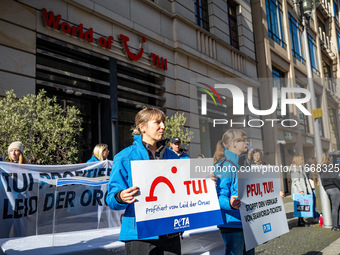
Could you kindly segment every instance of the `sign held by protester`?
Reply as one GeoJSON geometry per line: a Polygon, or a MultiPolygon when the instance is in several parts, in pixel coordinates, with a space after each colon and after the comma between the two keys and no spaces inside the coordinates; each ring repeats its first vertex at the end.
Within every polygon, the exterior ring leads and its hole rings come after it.
{"type": "Polygon", "coordinates": [[[135,208],[138,238],[144,238],[172,233],[181,232],[192,229],[222,224],[222,217],[214,183],[210,178],[209,173],[206,173],[207,178],[190,178],[190,169],[196,169],[190,165],[198,163],[201,166],[213,166],[213,159],[179,159],[181,160],[131,161],[133,186],[139,187],[139,193],[136,197],[135,208]]]}
{"type": "Polygon", "coordinates": [[[0,162],[0,238],[19,237],[70,231],[92,229],[107,227],[120,227],[120,217],[123,211],[112,211],[106,204],[105,199],[107,192],[108,180],[112,167],[112,161],[98,161],[100,162],[69,165],[35,165],[0,162]]]}
{"type": "Polygon", "coordinates": [[[278,172],[267,172],[268,169],[274,169],[267,166],[254,166],[248,171],[238,172],[238,195],[241,202],[240,211],[245,241],[246,249],[247,251],[265,242],[288,232],[289,230],[283,202],[280,196],[280,176],[278,172]]]}
{"type": "Polygon", "coordinates": [[[294,208],[294,217],[313,217],[313,196],[311,195],[293,194],[294,208]]]}

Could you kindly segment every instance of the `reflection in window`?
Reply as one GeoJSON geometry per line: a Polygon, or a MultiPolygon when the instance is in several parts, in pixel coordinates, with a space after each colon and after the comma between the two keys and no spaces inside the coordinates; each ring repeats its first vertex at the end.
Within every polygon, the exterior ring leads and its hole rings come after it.
{"type": "Polygon", "coordinates": [[[206,0],[195,0],[195,12],[196,24],[202,28],[208,31],[209,31],[209,20],[208,5],[208,1],[206,0]]]}
{"type": "Polygon", "coordinates": [[[310,57],[311,64],[313,72],[317,74],[318,75],[320,74],[318,68],[318,61],[316,48],[316,44],[314,39],[309,35],[308,36],[308,41],[310,57]]]}
{"type": "Polygon", "coordinates": [[[234,48],[239,49],[238,27],[237,22],[237,6],[235,2],[229,0],[228,3],[228,17],[229,25],[230,39],[230,43],[234,48]]]}
{"type": "MultiPolygon", "coordinates": [[[[300,126],[300,130],[305,133],[309,133],[310,131],[309,127],[308,116],[304,114],[301,110],[297,109],[298,111],[299,122],[300,126]]],[[[297,99],[300,99],[305,97],[302,97],[301,93],[297,93],[297,99]]],[[[304,86],[300,84],[296,84],[296,87],[301,88],[305,88],[304,86]]],[[[307,103],[304,103],[303,105],[307,110],[307,103]]]]}
{"type": "MultiPolygon", "coordinates": [[[[273,82],[273,86],[277,88],[278,98],[278,104],[276,112],[277,113],[277,117],[280,118],[282,113],[281,112],[281,88],[284,87],[285,87],[285,76],[284,72],[283,72],[278,69],[274,67],[272,68],[273,82]]],[[[288,104],[287,106],[286,115],[288,115],[288,104]]]]}
{"type": "Polygon", "coordinates": [[[336,117],[336,109],[329,107],[328,106],[329,115],[330,125],[331,139],[331,143],[336,144],[338,149],[339,149],[339,140],[338,125],[336,117]]]}
{"type": "Polygon", "coordinates": [[[335,2],[337,1],[333,1],[333,5],[334,15],[335,20],[338,20],[338,12],[339,12],[337,3],[335,2]]]}
{"type": "Polygon", "coordinates": [[[289,24],[291,40],[292,48],[292,53],[294,57],[303,63],[304,63],[303,53],[302,50],[301,35],[300,26],[296,20],[289,14],[289,24]]]}
{"type": "Polygon", "coordinates": [[[282,20],[283,13],[282,10],[282,6],[280,2],[276,0],[266,0],[267,19],[268,27],[268,31],[269,37],[279,44],[284,48],[286,48],[286,44],[284,40],[284,33],[282,25],[283,21],[282,20]]]}

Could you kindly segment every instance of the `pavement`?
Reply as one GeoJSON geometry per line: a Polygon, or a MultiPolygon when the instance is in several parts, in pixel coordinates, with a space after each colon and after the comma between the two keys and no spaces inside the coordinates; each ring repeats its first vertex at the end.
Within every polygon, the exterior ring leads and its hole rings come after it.
{"type": "Polygon", "coordinates": [[[331,231],[329,228],[320,227],[318,223],[314,223],[312,217],[304,220],[310,223],[310,227],[297,227],[297,218],[293,216],[293,201],[290,196],[284,198],[284,202],[287,219],[290,231],[289,232],[279,237],[269,241],[255,248],[255,252],[257,255],[268,254],[278,255],[285,254],[290,254],[295,255],[299,254],[310,255],[340,255],[340,232],[331,231]]]}

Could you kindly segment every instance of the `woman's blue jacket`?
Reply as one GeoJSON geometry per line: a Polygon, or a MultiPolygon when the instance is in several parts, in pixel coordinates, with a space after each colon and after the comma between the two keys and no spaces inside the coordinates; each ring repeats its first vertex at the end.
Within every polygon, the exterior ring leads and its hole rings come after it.
{"type": "MultiPolygon", "coordinates": [[[[130,204],[122,204],[116,201],[115,195],[119,192],[133,186],[132,184],[131,171],[131,161],[136,160],[149,160],[149,156],[148,152],[144,146],[142,142],[142,135],[135,135],[134,138],[135,140],[132,145],[124,149],[115,156],[113,162],[112,170],[109,181],[108,188],[108,192],[107,196],[106,201],[109,207],[114,210],[125,210],[122,222],[120,235],[119,240],[124,241],[134,240],[138,240],[137,230],[136,225],[135,216],[134,203],[130,204]]],[[[178,156],[168,148],[165,148],[163,159],[178,159],[178,156]]],[[[150,239],[158,239],[158,236],[147,238],[150,239]]]]}
{"type": "Polygon", "coordinates": [[[242,228],[242,225],[240,213],[238,209],[233,209],[230,204],[230,199],[232,195],[238,195],[238,191],[237,172],[240,167],[239,164],[239,155],[236,154],[226,149],[225,148],[224,154],[225,158],[216,163],[215,166],[216,171],[215,174],[218,178],[217,179],[216,186],[219,203],[221,208],[222,216],[224,223],[217,227],[234,228],[242,228]],[[228,161],[234,162],[233,164],[229,162],[228,161]]]}

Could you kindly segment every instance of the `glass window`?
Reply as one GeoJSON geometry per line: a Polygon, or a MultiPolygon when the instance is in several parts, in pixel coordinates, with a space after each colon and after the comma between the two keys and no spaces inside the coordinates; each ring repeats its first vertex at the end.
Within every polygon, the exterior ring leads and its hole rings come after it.
{"type": "MultiPolygon", "coordinates": [[[[278,69],[274,67],[272,68],[273,82],[273,86],[277,88],[278,98],[278,106],[276,111],[278,119],[279,118],[281,117],[281,88],[284,87],[285,87],[285,76],[284,72],[283,72],[278,69]]],[[[288,106],[287,104],[286,115],[287,117],[288,115],[288,106]]]]}
{"type": "Polygon", "coordinates": [[[314,39],[308,34],[308,41],[309,49],[311,64],[313,72],[319,75],[318,65],[318,61],[316,48],[316,44],[314,39]]]}
{"type": "Polygon", "coordinates": [[[340,34],[338,30],[336,32],[337,38],[337,40],[338,52],[340,56],[340,34]]]}
{"type": "Polygon", "coordinates": [[[330,65],[329,65],[324,61],[322,61],[324,74],[325,79],[327,83],[327,86],[328,90],[333,91],[331,92],[335,93],[335,89],[336,87],[332,78],[332,73],[330,65]]]}
{"type": "Polygon", "coordinates": [[[303,53],[302,48],[301,39],[301,35],[300,26],[298,22],[289,14],[289,23],[291,40],[292,48],[292,52],[294,57],[303,63],[304,63],[303,53]]]}
{"type": "Polygon", "coordinates": [[[237,7],[236,3],[232,1],[228,1],[228,14],[229,26],[230,38],[230,42],[231,46],[235,47],[235,48],[239,49],[238,29],[237,20],[237,7]]]}
{"type": "MultiPolygon", "coordinates": [[[[298,115],[299,119],[300,129],[302,132],[309,133],[310,131],[309,127],[308,116],[304,114],[304,113],[299,110],[298,115]]],[[[306,87],[302,85],[297,83],[296,86],[298,88],[304,88],[306,87]]],[[[297,99],[301,99],[302,98],[301,93],[298,93],[297,95],[297,99]]],[[[307,104],[305,103],[303,105],[307,110],[307,104]]]]}
{"type": "Polygon", "coordinates": [[[282,9],[282,5],[276,0],[266,0],[267,21],[268,25],[268,31],[269,37],[279,44],[284,48],[286,48],[286,44],[284,38],[284,33],[282,25],[282,18],[283,14],[282,9]]]}
{"type": "Polygon", "coordinates": [[[334,16],[335,20],[338,20],[338,12],[339,12],[337,3],[335,2],[337,1],[333,1],[333,6],[334,16]]]}
{"type": "Polygon", "coordinates": [[[331,137],[331,141],[332,143],[337,145],[337,149],[339,149],[339,136],[338,129],[337,116],[336,112],[337,113],[336,109],[329,107],[328,108],[329,114],[331,137]]]}
{"type": "Polygon", "coordinates": [[[208,1],[206,0],[195,0],[195,12],[196,24],[202,28],[208,31],[209,31],[209,20],[208,5],[208,1]]]}

